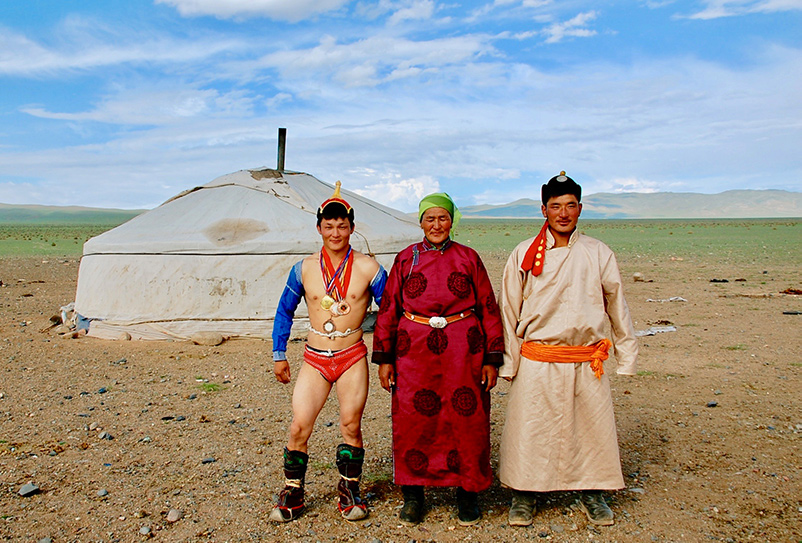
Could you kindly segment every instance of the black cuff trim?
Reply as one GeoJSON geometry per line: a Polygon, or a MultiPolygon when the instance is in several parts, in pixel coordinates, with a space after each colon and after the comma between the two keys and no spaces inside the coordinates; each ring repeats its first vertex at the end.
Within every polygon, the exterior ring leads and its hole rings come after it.
{"type": "Polygon", "coordinates": [[[492,352],[490,353],[486,353],[484,357],[484,365],[492,365],[498,368],[503,365],[503,353],[499,352],[492,352]]]}
{"type": "Polygon", "coordinates": [[[371,358],[371,362],[374,364],[395,364],[395,357],[394,353],[391,353],[379,351],[373,351],[371,358]]]}

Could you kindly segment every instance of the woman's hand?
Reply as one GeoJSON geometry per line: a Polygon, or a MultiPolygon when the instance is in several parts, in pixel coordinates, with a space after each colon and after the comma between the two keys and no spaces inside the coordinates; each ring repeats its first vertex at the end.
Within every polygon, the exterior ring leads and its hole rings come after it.
{"type": "Polygon", "coordinates": [[[498,377],[498,368],[492,365],[487,364],[482,366],[482,379],[481,384],[485,386],[485,391],[489,391],[496,386],[498,377]]]}
{"type": "Polygon", "coordinates": [[[388,391],[388,392],[392,392],[392,388],[395,386],[396,380],[395,369],[394,365],[389,363],[381,364],[380,363],[378,372],[380,381],[382,388],[388,391]]]}

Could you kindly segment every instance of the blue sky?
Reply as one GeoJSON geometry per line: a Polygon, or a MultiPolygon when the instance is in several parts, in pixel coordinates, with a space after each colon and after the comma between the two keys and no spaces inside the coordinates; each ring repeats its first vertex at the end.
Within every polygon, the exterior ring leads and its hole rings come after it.
{"type": "Polygon", "coordinates": [[[286,169],[307,172],[403,210],[411,210],[424,193],[446,190],[462,205],[509,202],[522,197],[538,198],[540,184],[563,169],[584,186],[585,193],[633,191],[716,192],[732,189],[802,189],[802,0],[593,1],[577,0],[357,0],[27,0],[0,4],[0,203],[152,208],[180,191],[243,168],[276,167],[277,128],[288,128],[286,169]]]}

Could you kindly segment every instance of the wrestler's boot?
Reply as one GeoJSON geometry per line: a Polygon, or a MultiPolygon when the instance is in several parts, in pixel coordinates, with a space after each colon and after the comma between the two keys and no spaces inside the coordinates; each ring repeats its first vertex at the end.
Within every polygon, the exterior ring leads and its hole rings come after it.
{"type": "Polygon", "coordinates": [[[339,444],[336,451],[336,462],[340,477],[338,488],[339,499],[338,508],[344,518],[349,521],[361,520],[368,516],[367,504],[361,498],[359,494],[359,485],[364,459],[364,449],[344,444],[339,444]]]}
{"type": "Polygon", "coordinates": [[[288,522],[297,518],[301,515],[305,508],[304,499],[304,482],[308,461],[308,454],[298,451],[290,450],[284,447],[284,464],[285,486],[280,493],[277,504],[269,515],[269,520],[281,523],[288,522]]]}

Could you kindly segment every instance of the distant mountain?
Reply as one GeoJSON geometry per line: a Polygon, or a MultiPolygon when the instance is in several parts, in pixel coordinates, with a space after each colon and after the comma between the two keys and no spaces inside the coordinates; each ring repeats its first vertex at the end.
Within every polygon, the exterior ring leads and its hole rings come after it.
{"type": "MultiPolygon", "coordinates": [[[[779,190],[732,190],[716,194],[682,193],[661,192],[657,193],[598,193],[584,196],[582,217],[589,219],[652,219],[745,218],[802,218],[802,193],[779,190]]],[[[467,206],[459,209],[465,218],[538,218],[542,216],[540,200],[520,199],[507,204],[467,206]]]]}
{"type": "MultiPolygon", "coordinates": [[[[716,194],[682,193],[597,193],[584,196],[582,217],[588,219],[662,219],[733,218],[802,218],[802,193],[778,190],[732,190],[716,194]]],[[[120,224],[142,213],[147,210],[125,210],[70,206],[11,205],[0,203],[0,224],[34,224],[38,223],[55,224],[120,224]]],[[[459,209],[465,218],[541,218],[540,201],[524,198],[507,204],[467,206],[459,209]]]]}
{"type": "Polygon", "coordinates": [[[0,223],[9,224],[120,224],[142,213],[144,210],[131,210],[109,209],[73,206],[14,205],[0,203],[0,223]]]}

